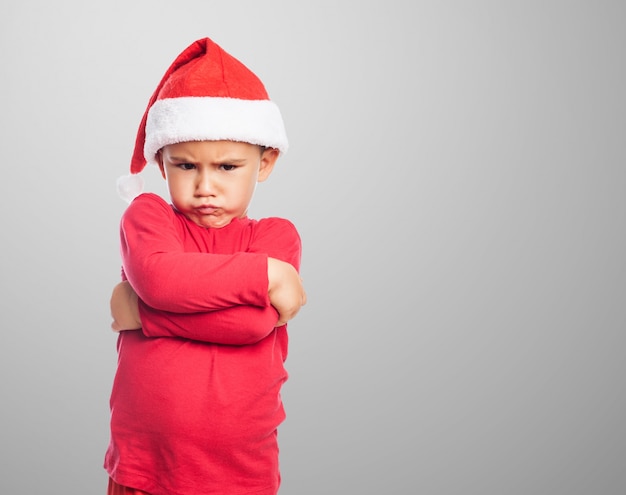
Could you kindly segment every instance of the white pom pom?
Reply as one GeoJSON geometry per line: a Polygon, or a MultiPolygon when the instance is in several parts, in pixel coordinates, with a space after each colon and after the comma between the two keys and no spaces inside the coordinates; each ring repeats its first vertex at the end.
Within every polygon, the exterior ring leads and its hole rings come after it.
{"type": "Polygon", "coordinates": [[[119,196],[124,200],[129,203],[136,197],[143,192],[144,182],[142,177],[137,174],[132,174],[119,177],[117,180],[117,191],[119,196]]]}

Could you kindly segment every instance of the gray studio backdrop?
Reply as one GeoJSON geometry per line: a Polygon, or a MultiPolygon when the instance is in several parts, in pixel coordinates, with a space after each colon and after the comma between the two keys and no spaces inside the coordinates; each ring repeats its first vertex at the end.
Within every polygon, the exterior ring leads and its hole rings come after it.
{"type": "MultiPolygon", "coordinates": [[[[283,112],[292,146],[269,181],[258,187],[251,216],[287,216],[299,227],[304,243],[302,271],[310,301],[290,326],[289,381],[283,389],[288,418],[280,429],[283,495],[334,494],[616,494],[626,492],[625,363],[626,297],[625,4],[617,1],[531,1],[211,2],[46,2],[29,0],[2,5],[0,17],[1,96],[0,129],[2,239],[0,317],[0,492],[8,494],[103,494],[107,476],[101,466],[108,439],[108,397],[115,367],[115,335],[109,330],[108,297],[119,276],[118,221],[125,205],[116,195],[115,179],[127,171],[136,129],[150,94],[174,57],[193,40],[208,35],[255,71],[283,112]]],[[[149,190],[166,194],[155,170],[145,170],[149,190]]]]}

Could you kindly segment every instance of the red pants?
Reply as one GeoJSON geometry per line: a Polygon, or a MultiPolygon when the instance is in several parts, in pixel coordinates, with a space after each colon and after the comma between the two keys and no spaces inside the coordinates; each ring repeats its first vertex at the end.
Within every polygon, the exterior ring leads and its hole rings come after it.
{"type": "Polygon", "coordinates": [[[109,479],[107,495],[150,495],[150,494],[141,490],[125,487],[116,483],[110,477],[109,479]]]}

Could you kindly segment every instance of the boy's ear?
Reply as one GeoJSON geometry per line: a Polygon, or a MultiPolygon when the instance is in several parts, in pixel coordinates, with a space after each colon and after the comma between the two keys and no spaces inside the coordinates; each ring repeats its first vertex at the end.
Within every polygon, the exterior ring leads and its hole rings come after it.
{"type": "Polygon", "coordinates": [[[257,181],[262,182],[266,180],[270,175],[277,160],[279,156],[279,150],[274,148],[269,148],[264,150],[262,154],[258,177],[257,181]]]}
{"type": "Polygon", "coordinates": [[[164,168],[162,154],[162,150],[157,151],[157,152],[155,157],[163,178],[166,179],[165,169],[164,168]]]}

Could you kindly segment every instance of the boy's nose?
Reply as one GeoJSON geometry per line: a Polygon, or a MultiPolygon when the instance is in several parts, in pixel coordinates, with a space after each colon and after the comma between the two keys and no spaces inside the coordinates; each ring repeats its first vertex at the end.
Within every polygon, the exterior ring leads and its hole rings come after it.
{"type": "Polygon", "coordinates": [[[203,172],[199,174],[196,183],[196,194],[204,196],[209,195],[213,193],[214,189],[214,182],[213,177],[211,173],[207,171],[203,171],[203,172]]]}

